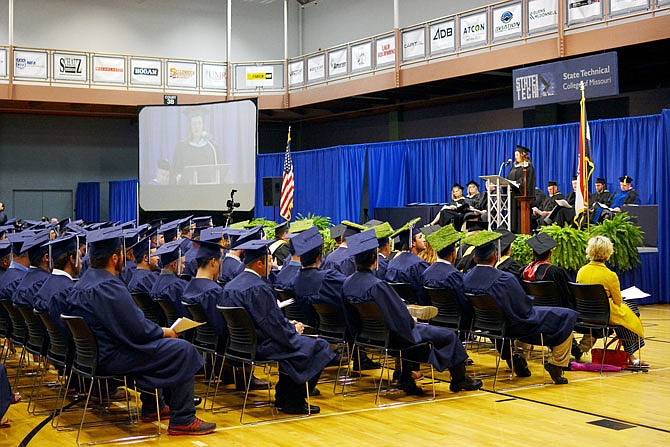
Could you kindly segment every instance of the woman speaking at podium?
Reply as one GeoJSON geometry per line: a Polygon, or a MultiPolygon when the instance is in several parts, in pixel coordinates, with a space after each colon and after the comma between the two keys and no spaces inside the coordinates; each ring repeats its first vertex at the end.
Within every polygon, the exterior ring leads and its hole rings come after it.
{"type": "MultiPolygon", "coordinates": [[[[530,149],[517,144],[514,156],[514,164],[506,179],[513,181],[519,185],[518,188],[511,187],[511,209],[512,207],[511,231],[516,234],[521,233],[521,206],[519,202],[516,198],[518,196],[527,196],[534,195],[536,180],[535,171],[530,159],[530,149]]],[[[530,221],[530,212],[527,217],[530,221]]]]}

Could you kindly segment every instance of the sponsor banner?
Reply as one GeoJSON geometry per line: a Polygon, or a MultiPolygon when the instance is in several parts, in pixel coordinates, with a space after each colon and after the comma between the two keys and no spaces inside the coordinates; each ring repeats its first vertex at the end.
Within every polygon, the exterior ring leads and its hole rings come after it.
{"type": "Polygon", "coordinates": [[[460,17],[460,44],[461,48],[466,47],[479,46],[487,43],[487,16],[486,11],[481,11],[483,12],[460,17]]]}
{"type": "Polygon", "coordinates": [[[160,60],[152,59],[144,59],[130,58],[130,83],[133,85],[162,86],[162,64],[160,60]]]}
{"type": "Polygon", "coordinates": [[[610,10],[611,14],[616,14],[649,8],[649,0],[610,0],[610,10]]]}
{"type": "Polygon", "coordinates": [[[334,50],[335,51],[329,51],[328,56],[328,61],[329,76],[330,78],[347,74],[347,49],[345,48],[334,50]]]}
{"type": "Polygon", "coordinates": [[[351,46],[351,68],[352,72],[355,71],[367,70],[371,69],[372,63],[372,51],[371,42],[367,42],[351,46]]]}
{"type": "Polygon", "coordinates": [[[425,58],[426,54],[425,49],[425,27],[407,31],[402,33],[402,60],[406,61],[419,58],[425,58]]]}
{"type": "Polygon", "coordinates": [[[18,78],[41,79],[45,80],[48,76],[48,59],[46,51],[14,50],[14,77],[18,78]]]}
{"type": "Polygon", "coordinates": [[[245,69],[245,84],[243,88],[270,87],[271,88],[274,84],[274,67],[270,66],[247,66],[245,69]]]}
{"type": "Polygon", "coordinates": [[[7,49],[0,49],[0,77],[8,77],[7,60],[8,54],[7,49]]]}
{"type": "Polygon", "coordinates": [[[202,63],[201,66],[201,83],[203,89],[216,90],[226,90],[227,68],[226,64],[202,63]]]}
{"type": "Polygon", "coordinates": [[[376,40],[376,67],[378,67],[395,63],[395,55],[396,51],[395,46],[395,36],[394,35],[387,37],[376,40]]]}
{"type": "Polygon", "coordinates": [[[559,0],[529,0],[528,5],[528,32],[531,33],[549,29],[555,29],[558,25],[558,4],[559,0]]]}
{"type": "Polygon", "coordinates": [[[578,100],[581,99],[580,82],[584,83],[586,99],[606,96],[619,95],[617,52],[609,52],[592,56],[583,57],[525,68],[513,70],[514,108],[518,108],[578,100]]]}
{"type": "Polygon", "coordinates": [[[568,24],[576,23],[598,19],[602,18],[602,2],[599,0],[568,0],[568,24]]]}
{"type": "Polygon", "coordinates": [[[308,66],[307,78],[308,82],[312,82],[320,80],[325,79],[325,54],[319,54],[321,55],[314,56],[307,59],[307,68],[308,66]]]}
{"type": "Polygon", "coordinates": [[[296,85],[300,85],[304,83],[304,60],[297,60],[299,61],[290,62],[288,66],[289,81],[289,85],[293,86],[296,85]]]}
{"type": "Polygon", "coordinates": [[[169,87],[196,88],[197,86],[197,64],[194,62],[167,61],[166,74],[168,88],[169,87]]]}
{"type": "Polygon", "coordinates": [[[455,24],[454,20],[448,20],[443,22],[432,24],[430,27],[430,55],[455,50],[455,24]]]}
{"type": "Polygon", "coordinates": [[[62,80],[82,82],[87,82],[87,63],[88,59],[86,54],[78,53],[67,53],[53,52],[53,76],[54,80],[62,80]]]}
{"type": "Polygon", "coordinates": [[[102,56],[94,55],[92,63],[93,71],[93,81],[98,83],[125,84],[125,57],[102,56]]]}
{"type": "Polygon", "coordinates": [[[522,35],[523,28],[522,17],[522,7],[521,3],[510,3],[497,8],[494,8],[492,12],[493,22],[493,41],[519,37],[522,35]]]}

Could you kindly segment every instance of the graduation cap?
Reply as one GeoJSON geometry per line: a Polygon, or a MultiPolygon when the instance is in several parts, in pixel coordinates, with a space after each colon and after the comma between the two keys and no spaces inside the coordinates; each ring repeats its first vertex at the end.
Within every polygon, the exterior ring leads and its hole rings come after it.
{"type": "Polygon", "coordinates": [[[595,181],[596,184],[601,184],[605,185],[607,183],[605,178],[601,177],[597,177],[595,181]]]}
{"type": "Polygon", "coordinates": [[[160,226],[159,233],[162,233],[166,242],[172,241],[177,238],[177,234],[178,228],[180,221],[180,219],[178,219],[167,223],[160,226]]]}
{"type": "Polygon", "coordinates": [[[2,225],[4,226],[0,226],[0,236],[5,234],[6,232],[10,231],[14,231],[15,229],[14,225],[2,225]]]}
{"type": "Polygon", "coordinates": [[[538,256],[542,256],[554,248],[558,245],[552,237],[546,233],[541,232],[535,236],[526,240],[526,243],[532,248],[534,253],[538,256]]]}
{"type": "Polygon", "coordinates": [[[346,239],[352,235],[368,230],[368,228],[363,225],[352,222],[344,219],[341,223],[345,226],[345,228],[342,236],[346,239]]]}
{"type": "Polygon", "coordinates": [[[442,228],[440,225],[427,225],[419,229],[426,237],[436,232],[442,228]]]}
{"type": "Polygon", "coordinates": [[[516,151],[518,151],[522,153],[530,154],[531,152],[532,151],[528,148],[518,144],[516,146],[516,151]]]}
{"type": "Polygon", "coordinates": [[[23,231],[18,233],[12,233],[8,235],[8,239],[12,246],[12,252],[16,255],[22,254],[22,248],[25,241],[29,238],[33,236],[32,232],[23,231]]]}
{"type": "Polygon", "coordinates": [[[619,178],[619,182],[626,184],[632,184],[633,180],[634,179],[628,176],[629,175],[625,175],[619,178]]]}
{"type": "Polygon", "coordinates": [[[184,251],[183,243],[186,240],[177,240],[164,244],[154,252],[154,256],[159,256],[162,266],[165,266],[176,260],[180,259],[184,251]]]}
{"type": "Polygon", "coordinates": [[[231,243],[231,248],[237,250],[243,250],[238,246],[243,245],[247,242],[254,240],[262,240],[262,224],[255,227],[245,231],[240,234],[237,238],[234,243],[231,243]]]}
{"type": "Polygon", "coordinates": [[[467,186],[473,185],[477,187],[478,189],[480,186],[480,184],[473,179],[470,179],[466,185],[467,186]]]}
{"type": "Polygon", "coordinates": [[[500,253],[505,253],[510,247],[516,238],[516,236],[506,228],[499,228],[494,231],[501,234],[500,243],[500,253]]]}
{"type": "Polygon", "coordinates": [[[398,237],[401,241],[404,237],[409,245],[407,246],[411,247],[413,238],[422,232],[414,226],[421,220],[420,216],[409,221],[400,228],[393,232],[390,237],[394,238],[398,237]]]}
{"type": "Polygon", "coordinates": [[[574,181],[578,180],[578,177],[577,176],[573,176],[572,179],[572,181],[574,181]]]}
{"type": "Polygon", "coordinates": [[[372,228],[382,224],[384,222],[375,219],[371,219],[363,224],[364,226],[368,228],[372,228]]]}
{"type": "Polygon", "coordinates": [[[281,234],[285,233],[289,231],[289,224],[288,220],[278,224],[274,226],[275,238],[276,238],[281,234]]]}
{"type": "Polygon", "coordinates": [[[347,253],[352,256],[353,256],[379,248],[375,230],[369,229],[369,230],[352,235],[347,241],[348,249],[347,253]]]}
{"type": "MultiPolygon", "coordinates": [[[[200,235],[200,240],[203,241],[220,243],[224,235],[228,234],[227,231],[232,231],[229,229],[221,226],[216,227],[206,228],[201,230],[200,235]]],[[[239,232],[242,230],[234,230],[239,232]]]]}
{"type": "Polygon", "coordinates": [[[124,229],[136,228],[134,227],[136,227],[134,219],[120,224],[119,226],[124,229]]]}
{"type": "Polygon", "coordinates": [[[314,250],[321,250],[324,242],[322,236],[317,227],[313,226],[312,227],[292,237],[290,242],[292,245],[296,255],[301,256],[314,250]]]}
{"type": "Polygon", "coordinates": [[[547,187],[553,186],[557,186],[557,182],[555,180],[551,180],[547,182],[547,187]]]}
{"type": "Polygon", "coordinates": [[[251,239],[253,240],[248,240],[242,243],[237,249],[244,250],[243,259],[243,263],[247,265],[256,260],[264,257],[269,254],[269,246],[276,241],[263,240],[259,239],[251,239]]]}
{"type": "Polygon", "coordinates": [[[193,217],[191,220],[192,223],[195,224],[196,228],[201,228],[199,229],[207,228],[212,226],[212,220],[211,216],[201,216],[197,217],[193,217]]]}
{"type": "Polygon", "coordinates": [[[303,219],[301,220],[295,221],[290,224],[290,233],[294,234],[303,232],[315,226],[312,219],[303,219]]]}
{"type": "Polygon", "coordinates": [[[454,188],[459,188],[461,191],[464,190],[464,187],[460,184],[457,182],[452,186],[452,190],[454,188]]]}
{"type": "Polygon", "coordinates": [[[114,227],[110,228],[104,228],[92,231],[87,234],[88,252],[90,258],[96,258],[108,256],[114,253],[123,243],[123,230],[119,227],[114,227]]]}
{"type": "Polygon", "coordinates": [[[67,224],[66,223],[65,229],[74,233],[83,235],[86,233],[84,229],[80,226],[74,223],[75,222],[71,222],[67,224]]]}
{"type": "Polygon", "coordinates": [[[184,231],[186,229],[191,227],[192,221],[192,215],[189,216],[178,221],[178,227],[180,231],[184,231]]]}
{"type": "Polygon", "coordinates": [[[72,252],[77,252],[79,244],[77,234],[71,234],[53,240],[46,243],[45,245],[49,253],[50,266],[53,267],[53,262],[57,260],[66,254],[72,252]]]}
{"type": "Polygon", "coordinates": [[[63,231],[66,227],[71,221],[71,220],[68,216],[68,218],[61,220],[58,223],[58,227],[60,231],[63,231]]]}
{"type": "Polygon", "coordinates": [[[209,259],[214,258],[219,259],[221,256],[221,250],[224,248],[219,244],[214,242],[204,241],[199,241],[199,246],[196,250],[195,255],[195,259],[209,259]]]}
{"type": "Polygon", "coordinates": [[[139,241],[140,237],[140,231],[135,228],[128,229],[124,230],[123,229],[124,244],[127,250],[131,248],[139,241]]]}
{"type": "Polygon", "coordinates": [[[342,224],[338,224],[330,228],[330,237],[335,240],[338,241],[340,240],[344,233],[346,226],[342,224]]]}
{"type": "Polygon", "coordinates": [[[456,244],[458,242],[463,239],[463,234],[455,230],[455,229],[451,223],[426,236],[428,242],[438,254],[444,249],[456,244]]]}
{"type": "Polygon", "coordinates": [[[38,264],[40,259],[44,254],[48,252],[48,248],[45,244],[49,241],[49,231],[44,231],[34,235],[31,237],[26,239],[21,249],[22,252],[28,252],[29,259],[32,265],[38,264]]]}
{"type": "Polygon", "coordinates": [[[484,259],[491,255],[496,249],[496,244],[493,242],[502,237],[500,233],[484,230],[475,235],[465,238],[462,242],[475,247],[474,254],[478,259],[484,259]]]}
{"type": "Polygon", "coordinates": [[[0,240],[0,258],[2,258],[10,254],[12,250],[12,243],[8,240],[0,240]]]}
{"type": "Polygon", "coordinates": [[[381,223],[371,228],[375,230],[375,232],[378,240],[378,244],[379,248],[383,248],[388,242],[390,237],[394,231],[390,224],[387,222],[381,222],[381,223]]]}
{"type": "Polygon", "coordinates": [[[149,255],[151,242],[149,237],[145,237],[137,242],[133,245],[127,248],[133,250],[133,253],[136,259],[140,260],[144,255],[149,255]]]}

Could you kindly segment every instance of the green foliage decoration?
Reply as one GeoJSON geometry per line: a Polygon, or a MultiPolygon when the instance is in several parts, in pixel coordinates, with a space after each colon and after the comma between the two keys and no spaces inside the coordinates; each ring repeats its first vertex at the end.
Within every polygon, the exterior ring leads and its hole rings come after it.
{"type": "Polygon", "coordinates": [[[548,234],[555,240],[558,245],[553,251],[550,261],[553,264],[575,272],[580,268],[587,263],[585,252],[586,246],[588,239],[588,233],[567,225],[561,227],[556,224],[549,226],[543,227],[541,231],[548,234]]]}
{"type": "Polygon", "coordinates": [[[643,245],[643,232],[640,228],[632,222],[630,217],[627,212],[618,213],[610,220],[606,220],[599,224],[591,227],[591,236],[599,235],[604,236],[611,240],[614,246],[614,252],[608,263],[615,269],[622,272],[632,269],[640,263],[639,255],[637,247],[643,245]]]}
{"type": "Polygon", "coordinates": [[[533,259],[532,253],[532,249],[526,242],[526,240],[533,236],[529,235],[523,234],[518,234],[512,245],[511,257],[519,262],[524,265],[531,263],[533,259]]]}

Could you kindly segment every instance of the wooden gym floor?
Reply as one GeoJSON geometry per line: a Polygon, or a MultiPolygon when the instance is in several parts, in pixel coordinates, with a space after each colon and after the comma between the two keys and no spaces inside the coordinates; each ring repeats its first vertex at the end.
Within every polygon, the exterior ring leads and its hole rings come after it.
{"type": "MultiPolygon", "coordinates": [[[[143,441],[137,445],[184,446],[249,445],[302,446],[402,446],[420,442],[424,445],[485,446],[497,445],[510,446],[552,445],[573,446],[670,445],[670,304],[640,307],[648,341],[642,357],[652,365],[648,372],[623,371],[615,373],[566,372],[570,384],[562,386],[549,384],[542,386],[543,370],[539,351],[534,353],[530,362],[533,377],[509,379],[509,372],[503,364],[495,393],[492,389],[493,377],[484,378],[484,387],[481,391],[452,393],[448,389],[449,372],[436,374],[437,397],[435,401],[417,402],[415,397],[389,392],[383,397],[383,403],[404,403],[380,408],[375,407],[372,377],[378,377],[379,371],[366,371],[361,379],[347,388],[348,396],[333,395],[333,383],[319,383],[321,395],[311,400],[323,409],[320,415],[288,420],[278,420],[283,414],[273,415],[269,407],[248,408],[244,422],[254,422],[264,418],[271,421],[244,425],[239,424],[239,409],[214,413],[198,408],[198,417],[218,423],[217,433],[205,436],[171,437],[164,433],[158,438],[143,441]]],[[[19,389],[24,397],[20,403],[11,406],[7,414],[12,427],[0,429],[0,446],[75,446],[76,431],[56,431],[51,427],[48,415],[30,415],[26,412],[30,387],[19,389]]],[[[111,426],[87,429],[80,441],[144,434],[157,430],[156,424],[139,424],[132,426],[111,426]]],[[[495,367],[495,355],[484,345],[477,351],[474,346],[469,349],[475,364],[467,369],[471,375],[492,373],[495,367]]],[[[228,391],[216,400],[216,406],[241,404],[239,393],[228,391]]],[[[78,412],[70,411],[63,414],[63,423],[78,422],[78,412]]],[[[423,389],[430,391],[429,370],[424,369],[423,389]]],[[[333,377],[337,369],[328,367],[321,378],[333,377]]],[[[267,392],[253,392],[253,399],[267,399],[267,392]]],[[[204,396],[205,386],[197,383],[196,392],[204,396]]],[[[26,377],[20,384],[29,384],[31,379],[26,377]]],[[[9,373],[14,371],[10,360],[9,373]]],[[[262,370],[256,376],[263,377],[262,370]]]]}

